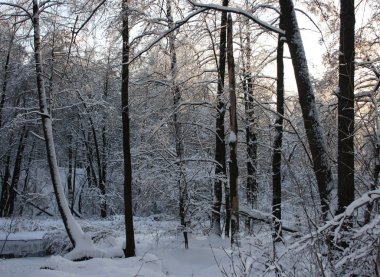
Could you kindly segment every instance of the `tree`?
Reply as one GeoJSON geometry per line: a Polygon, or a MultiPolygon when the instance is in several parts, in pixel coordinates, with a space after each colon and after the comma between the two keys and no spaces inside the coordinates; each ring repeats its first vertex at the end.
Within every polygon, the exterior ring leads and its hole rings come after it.
{"type": "Polygon", "coordinates": [[[334,183],[332,173],[331,166],[321,125],[319,120],[318,111],[316,107],[314,92],[309,74],[307,62],[300,32],[292,0],[279,0],[283,22],[283,27],[285,31],[287,45],[288,45],[291,57],[297,86],[300,105],[301,106],[304,125],[313,162],[313,169],[316,177],[321,205],[322,217],[324,220],[328,217],[331,193],[334,187],[334,183]]]}
{"type": "MultiPolygon", "coordinates": [[[[274,241],[280,241],[282,236],[281,221],[281,201],[282,203],[281,194],[282,184],[281,163],[282,149],[283,128],[284,106],[284,70],[283,53],[284,43],[283,36],[279,35],[278,39],[277,54],[277,100],[276,104],[277,108],[277,118],[275,122],[275,132],[273,145],[272,168],[272,186],[273,191],[272,202],[272,207],[273,223],[274,231],[273,235],[274,241]]],[[[280,17],[280,27],[281,25],[281,15],[280,17]]]]}
{"type": "Polygon", "coordinates": [[[229,13],[227,21],[227,59],[228,67],[229,89],[229,94],[230,106],[229,110],[230,118],[230,128],[229,145],[230,149],[229,166],[230,201],[231,209],[231,244],[238,244],[239,222],[239,207],[238,184],[238,176],[237,145],[238,134],[237,115],[236,87],[235,72],[235,65],[233,53],[233,36],[232,32],[233,28],[232,23],[232,18],[229,13]]]}
{"type": "Polygon", "coordinates": [[[349,0],[347,1],[340,1],[340,23],[339,62],[339,81],[338,102],[338,205],[337,214],[342,213],[349,204],[354,201],[354,138],[354,117],[355,113],[354,106],[354,93],[355,51],[355,0],[349,0]]]}
{"type": "Polygon", "coordinates": [[[134,225],[133,227],[132,197],[132,167],[130,145],[130,130],[129,107],[129,91],[128,87],[129,83],[129,31],[129,9],[128,0],[122,0],[122,21],[123,25],[122,34],[122,84],[121,93],[123,137],[124,170],[124,209],[125,217],[126,239],[126,245],[124,251],[125,257],[130,257],[135,256],[134,225]]]}
{"type": "MultiPolygon", "coordinates": [[[[224,124],[225,112],[225,104],[223,100],[225,75],[226,49],[226,36],[227,12],[221,12],[221,26],[220,31],[219,52],[218,74],[217,97],[217,108],[215,144],[215,159],[216,163],[215,170],[215,177],[213,193],[214,199],[212,210],[212,226],[214,234],[221,236],[221,209],[222,199],[223,179],[226,178],[226,159],[225,136],[225,128],[224,124]]],[[[229,237],[230,211],[229,198],[228,189],[225,189],[226,201],[226,216],[225,233],[229,237]]],[[[223,6],[228,6],[228,0],[223,0],[223,6]]]]}

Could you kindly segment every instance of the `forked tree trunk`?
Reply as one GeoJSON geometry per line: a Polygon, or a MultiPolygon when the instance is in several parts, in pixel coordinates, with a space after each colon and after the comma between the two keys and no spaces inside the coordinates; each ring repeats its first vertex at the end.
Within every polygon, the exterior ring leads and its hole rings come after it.
{"type": "Polygon", "coordinates": [[[322,217],[325,221],[329,212],[329,208],[331,193],[333,189],[334,185],[330,162],[327,151],[326,143],[323,134],[316,106],[314,93],[308,70],[307,62],[300,32],[292,0],[280,0],[281,13],[283,17],[283,27],[286,33],[286,38],[292,61],[298,92],[300,105],[302,110],[303,119],[309,146],[311,152],[313,163],[313,169],[316,177],[320,199],[322,213],[322,217]]]}
{"type": "MultiPolygon", "coordinates": [[[[272,172],[272,183],[273,189],[272,204],[273,226],[274,229],[273,238],[274,241],[280,241],[282,236],[281,221],[281,206],[282,198],[281,193],[282,183],[281,164],[283,129],[284,103],[284,75],[283,50],[284,43],[282,39],[284,37],[280,35],[278,39],[277,58],[277,118],[275,122],[275,133],[273,145],[272,172]]],[[[281,25],[281,19],[280,21],[280,27],[281,25]]]]}
{"type": "Polygon", "coordinates": [[[354,64],[355,52],[355,9],[354,0],[340,0],[340,27],[339,72],[338,114],[338,205],[337,214],[342,213],[348,205],[354,201],[354,74],[355,68],[354,64]]]}
{"type": "Polygon", "coordinates": [[[134,228],[133,223],[132,200],[132,170],[130,144],[130,130],[129,107],[129,92],[128,88],[129,82],[129,28],[128,30],[129,11],[128,0],[122,0],[122,20],[123,24],[122,35],[122,90],[122,114],[123,136],[124,169],[124,203],[125,217],[126,239],[126,246],[124,250],[125,257],[130,257],[135,256],[135,251],[134,228]]]}
{"type": "Polygon", "coordinates": [[[48,111],[45,87],[43,77],[43,66],[41,54],[41,48],[40,25],[39,17],[40,13],[38,0],[33,0],[33,18],[32,16],[34,35],[34,51],[36,71],[37,88],[39,103],[39,111],[41,116],[47,154],[48,163],[58,207],[60,213],[66,230],[70,240],[74,247],[79,246],[84,244],[88,245],[88,242],[82,230],[73,217],[70,211],[65,195],[61,181],[59,171],[55,149],[52,126],[52,120],[48,111]]]}
{"type": "MultiPolygon", "coordinates": [[[[223,100],[225,76],[226,48],[226,34],[227,12],[221,12],[221,26],[220,33],[219,52],[218,75],[217,98],[216,136],[215,159],[216,162],[214,187],[213,192],[212,223],[212,230],[214,234],[221,236],[221,217],[222,195],[223,184],[226,177],[226,158],[225,135],[225,127],[224,123],[225,113],[225,104],[223,100]]],[[[229,220],[225,225],[226,235],[229,236],[229,220]]],[[[228,0],[223,0],[223,6],[228,6],[228,0]]],[[[226,213],[230,214],[229,207],[226,205],[226,213]]],[[[229,198],[226,198],[226,204],[229,203],[229,198]]],[[[226,218],[230,218],[229,214],[226,218]]]]}
{"type": "Polygon", "coordinates": [[[237,114],[236,85],[235,74],[235,66],[233,52],[233,48],[232,19],[229,13],[227,23],[227,51],[228,73],[229,78],[230,114],[230,131],[229,144],[230,150],[229,169],[230,173],[229,177],[230,189],[231,215],[231,245],[238,244],[239,222],[239,209],[238,186],[238,175],[237,152],[237,141],[238,135],[237,114]]]}

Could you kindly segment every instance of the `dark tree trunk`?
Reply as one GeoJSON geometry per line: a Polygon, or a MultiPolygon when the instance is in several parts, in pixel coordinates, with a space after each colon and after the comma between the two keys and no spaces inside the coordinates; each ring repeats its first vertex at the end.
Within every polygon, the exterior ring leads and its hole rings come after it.
{"type": "Polygon", "coordinates": [[[72,146],[73,144],[72,140],[73,140],[71,133],[70,136],[69,140],[68,159],[68,169],[67,182],[68,196],[68,200],[71,210],[72,214],[73,212],[73,203],[74,199],[73,194],[74,196],[73,187],[73,150],[72,146]]]}
{"type": "Polygon", "coordinates": [[[338,208],[337,213],[342,213],[348,205],[354,201],[354,80],[355,36],[355,9],[354,0],[341,0],[340,5],[341,9],[340,14],[340,24],[339,73],[338,113],[338,208]]]}
{"type": "MultiPolygon", "coordinates": [[[[284,75],[283,50],[284,43],[281,35],[279,35],[277,53],[277,112],[278,116],[275,122],[275,133],[273,145],[272,172],[273,191],[272,202],[272,206],[273,224],[274,230],[273,237],[274,241],[280,241],[282,236],[281,221],[281,204],[282,200],[281,191],[282,185],[281,162],[281,154],[283,131],[284,102],[284,75]]],[[[281,21],[280,26],[281,28],[281,21]]]]}
{"type": "MultiPolygon", "coordinates": [[[[183,227],[183,233],[185,244],[185,248],[188,249],[188,234],[186,228],[187,222],[186,217],[187,209],[186,211],[187,197],[187,186],[185,178],[182,159],[184,154],[183,137],[181,127],[179,121],[179,112],[177,108],[180,103],[181,98],[180,87],[176,84],[177,68],[177,61],[175,45],[175,35],[172,31],[169,35],[169,48],[171,63],[171,89],[173,97],[173,104],[176,111],[173,115],[173,121],[175,136],[176,155],[178,162],[177,174],[177,178],[179,193],[179,213],[181,226],[183,227]]],[[[171,0],[166,0],[167,10],[167,14],[168,26],[171,30],[174,26],[171,7],[171,0]]]]}
{"type": "Polygon", "coordinates": [[[128,0],[122,0],[122,19],[123,23],[122,36],[122,90],[122,114],[123,136],[124,169],[124,203],[125,217],[126,239],[126,246],[124,250],[125,257],[130,257],[135,256],[135,250],[134,229],[133,222],[132,199],[132,170],[130,146],[130,130],[129,107],[129,92],[128,88],[129,82],[129,26],[128,22],[129,18],[129,11],[128,0]]]}
{"type": "Polygon", "coordinates": [[[27,132],[26,127],[24,127],[22,131],[16,156],[12,177],[8,200],[6,203],[5,211],[6,215],[4,216],[9,216],[13,215],[14,210],[14,206],[16,198],[16,192],[18,188],[18,185],[21,173],[21,169],[23,157],[23,155],[25,147],[25,139],[26,141],[28,134],[28,130],[27,132]]]}
{"type": "Polygon", "coordinates": [[[101,217],[104,218],[107,216],[107,211],[106,190],[106,182],[107,164],[106,157],[107,145],[106,130],[105,126],[103,126],[102,131],[102,140],[103,142],[101,164],[101,178],[99,178],[100,182],[99,185],[101,196],[101,202],[100,206],[101,210],[101,217]]]}
{"type": "Polygon", "coordinates": [[[229,166],[230,176],[229,180],[230,184],[230,191],[231,213],[231,244],[238,244],[239,222],[239,209],[238,186],[238,175],[237,152],[237,143],[238,133],[237,116],[236,89],[235,70],[235,66],[233,52],[233,48],[232,19],[230,14],[228,15],[227,34],[227,55],[228,69],[229,85],[230,107],[230,127],[231,131],[229,140],[230,154],[229,166]]]}
{"type": "Polygon", "coordinates": [[[325,141],[320,123],[313,90],[309,74],[307,63],[300,32],[292,0],[280,0],[281,13],[283,16],[283,27],[286,33],[286,38],[292,61],[298,90],[299,100],[302,111],[303,119],[309,146],[311,152],[313,163],[313,167],[318,186],[322,213],[322,217],[325,221],[329,212],[330,195],[334,185],[330,162],[325,141]]]}
{"type": "Polygon", "coordinates": [[[11,51],[15,34],[12,34],[11,40],[9,45],[5,63],[4,67],[4,71],[2,88],[0,100],[0,129],[3,125],[3,109],[5,104],[6,96],[7,82],[8,84],[9,67],[11,51]]]}
{"type": "Polygon", "coordinates": [[[2,184],[2,190],[0,202],[0,217],[2,217],[6,216],[5,214],[5,210],[6,204],[8,200],[10,193],[10,182],[11,174],[10,170],[11,162],[11,157],[9,153],[6,158],[5,169],[5,171],[2,184]]]}
{"type": "MultiPolygon", "coordinates": [[[[224,120],[225,114],[225,105],[223,99],[224,89],[225,73],[226,51],[226,34],[227,12],[222,12],[221,17],[221,26],[220,35],[219,54],[218,75],[217,98],[217,107],[216,130],[216,138],[215,159],[216,163],[215,172],[215,177],[213,195],[212,220],[212,229],[214,234],[221,236],[221,216],[222,194],[223,184],[226,177],[226,163],[225,132],[224,120]]],[[[223,6],[228,6],[228,0],[223,0],[223,6]]],[[[227,231],[229,223],[225,225],[227,231]]],[[[228,197],[227,199],[226,203],[230,201],[228,197]]],[[[225,210],[229,213],[229,211],[225,210]]]]}
{"type": "Polygon", "coordinates": [[[257,160],[257,138],[255,130],[254,106],[253,91],[253,83],[251,63],[251,37],[250,39],[251,34],[249,30],[249,21],[250,20],[246,19],[246,26],[247,30],[246,37],[246,68],[244,71],[244,80],[243,84],[245,84],[245,100],[246,124],[246,132],[247,154],[247,171],[246,190],[247,204],[253,208],[255,203],[257,199],[257,178],[256,174],[257,160]]]}

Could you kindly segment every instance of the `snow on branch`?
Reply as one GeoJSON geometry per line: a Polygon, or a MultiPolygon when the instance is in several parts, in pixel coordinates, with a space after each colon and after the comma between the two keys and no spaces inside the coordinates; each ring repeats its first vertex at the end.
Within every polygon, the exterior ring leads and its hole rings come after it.
{"type": "Polygon", "coordinates": [[[162,39],[179,28],[186,23],[192,18],[197,15],[207,10],[207,8],[200,8],[202,9],[197,9],[193,12],[186,16],[186,17],[179,21],[174,22],[173,27],[174,28],[169,29],[162,33],[147,46],[135,55],[127,64],[131,64],[133,62],[142,55],[148,51],[156,44],[162,39]]]}
{"type": "Polygon", "coordinates": [[[250,19],[265,29],[272,31],[279,34],[285,35],[285,31],[274,26],[268,23],[261,20],[255,16],[248,12],[242,9],[230,7],[220,6],[222,5],[210,4],[206,4],[194,2],[190,0],[187,0],[195,7],[204,8],[208,10],[213,10],[229,12],[238,14],[243,15],[250,19]]]}
{"type": "Polygon", "coordinates": [[[324,233],[329,230],[335,228],[334,233],[334,240],[336,240],[345,220],[351,217],[356,210],[362,207],[367,204],[380,199],[380,189],[376,189],[378,190],[373,190],[368,192],[364,194],[359,198],[350,204],[343,213],[337,215],[332,219],[322,226],[315,231],[305,236],[299,240],[288,249],[302,248],[307,241],[311,240],[319,235],[324,233]]]}

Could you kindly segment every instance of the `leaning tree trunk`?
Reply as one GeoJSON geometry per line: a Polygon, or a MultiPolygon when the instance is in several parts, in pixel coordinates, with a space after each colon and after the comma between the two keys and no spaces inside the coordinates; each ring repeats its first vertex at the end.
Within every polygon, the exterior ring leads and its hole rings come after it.
{"type": "MultiPolygon", "coordinates": [[[[226,159],[225,136],[225,128],[224,124],[225,110],[225,104],[223,100],[224,89],[225,73],[226,51],[226,34],[227,12],[222,12],[221,19],[220,39],[219,46],[218,82],[217,91],[217,106],[216,129],[216,136],[215,159],[216,163],[215,172],[215,177],[213,194],[212,221],[212,229],[214,234],[221,236],[221,216],[222,194],[223,183],[225,183],[226,173],[226,159]]],[[[226,210],[228,221],[225,225],[226,236],[229,236],[229,226],[230,212],[228,202],[229,204],[229,198],[227,198],[226,205],[226,210]]],[[[223,0],[223,6],[228,6],[228,0],[223,0]]]]}
{"type": "Polygon", "coordinates": [[[290,53],[293,65],[294,73],[297,85],[299,100],[302,111],[303,119],[309,146],[311,152],[313,163],[313,167],[317,182],[319,193],[322,213],[322,217],[325,221],[329,212],[329,208],[331,193],[334,185],[330,162],[327,151],[326,143],[323,134],[315,101],[315,97],[310,78],[305,53],[299,28],[292,0],[280,0],[281,13],[283,16],[283,27],[286,33],[286,38],[290,53]]]}
{"type": "Polygon", "coordinates": [[[341,0],[340,23],[340,32],[339,65],[339,82],[338,105],[338,208],[337,213],[342,213],[348,205],[354,201],[354,76],[355,40],[354,36],[355,32],[355,9],[354,0],[341,0]]]}
{"type": "Polygon", "coordinates": [[[133,223],[132,200],[132,170],[130,144],[130,130],[129,107],[129,92],[128,88],[129,82],[129,28],[128,30],[129,11],[128,0],[122,0],[122,22],[123,20],[122,39],[123,43],[122,48],[122,111],[123,137],[124,168],[124,201],[125,217],[126,239],[126,246],[124,250],[125,257],[130,257],[135,256],[135,251],[134,228],[133,223]]]}
{"type": "Polygon", "coordinates": [[[66,230],[70,240],[74,247],[82,245],[87,240],[82,230],[73,217],[70,211],[65,195],[63,187],[61,182],[57,160],[54,141],[53,137],[52,122],[51,116],[48,111],[45,87],[43,77],[43,66],[41,54],[41,48],[40,25],[39,17],[40,13],[38,0],[33,0],[33,15],[34,45],[34,51],[36,71],[37,87],[39,103],[39,111],[41,116],[45,142],[47,153],[47,158],[55,195],[60,213],[66,230]]]}
{"type": "Polygon", "coordinates": [[[236,91],[235,68],[233,52],[233,48],[232,21],[231,15],[229,13],[227,24],[227,51],[228,73],[229,81],[230,111],[230,127],[231,131],[229,139],[230,154],[229,165],[230,176],[229,180],[230,184],[230,191],[231,213],[231,244],[238,244],[239,222],[239,209],[238,186],[238,175],[237,152],[237,139],[238,135],[237,114],[236,91]]]}
{"type": "MultiPolygon", "coordinates": [[[[273,145],[272,172],[272,183],[273,189],[272,204],[273,226],[274,229],[273,238],[274,241],[280,241],[282,236],[281,221],[281,204],[282,200],[281,195],[282,180],[281,167],[281,153],[283,133],[284,100],[284,77],[283,48],[284,44],[282,35],[279,35],[278,41],[277,56],[277,118],[275,122],[275,133],[273,145]]],[[[280,25],[281,27],[281,20],[280,25]]]]}

